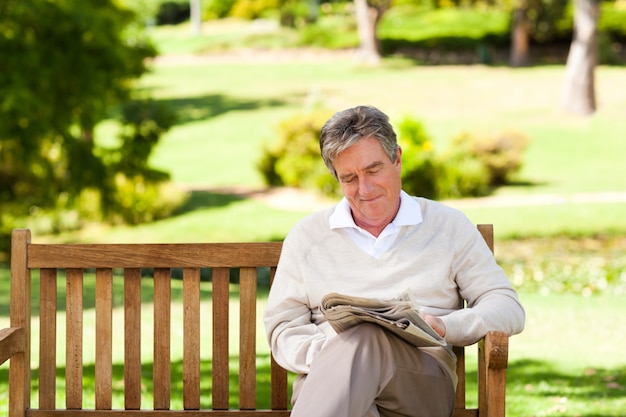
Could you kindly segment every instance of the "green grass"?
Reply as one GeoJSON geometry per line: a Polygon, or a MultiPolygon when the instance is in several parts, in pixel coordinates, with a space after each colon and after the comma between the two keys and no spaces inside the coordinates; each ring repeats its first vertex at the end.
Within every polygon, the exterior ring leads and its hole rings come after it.
{"type": "Polygon", "coordinates": [[[487,207],[466,207],[461,209],[476,223],[494,223],[496,237],[509,240],[524,237],[553,236],[567,236],[574,237],[599,235],[603,234],[616,235],[624,235],[625,231],[622,218],[626,212],[626,203],[578,203],[568,202],[565,196],[562,201],[550,204],[524,205],[511,205],[487,207]]]}
{"type": "Polygon", "coordinates": [[[527,312],[527,322],[525,332],[511,339],[510,355],[511,365],[508,374],[508,416],[621,416],[626,408],[626,365],[621,354],[615,350],[626,343],[626,335],[613,324],[618,317],[623,317],[626,312],[623,302],[623,296],[582,297],[573,295],[545,296],[523,293],[521,297],[527,312]]]}

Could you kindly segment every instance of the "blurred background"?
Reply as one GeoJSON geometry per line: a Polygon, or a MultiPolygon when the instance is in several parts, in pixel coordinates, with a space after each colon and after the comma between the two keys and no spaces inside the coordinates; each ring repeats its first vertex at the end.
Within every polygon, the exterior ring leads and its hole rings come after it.
{"type": "MultiPolygon", "coordinates": [[[[626,2],[585,0],[363,0],[322,2],[315,0],[0,0],[0,328],[8,325],[10,231],[17,226],[31,228],[34,242],[192,242],[281,240],[296,221],[315,210],[334,204],[340,197],[338,187],[320,159],[317,140],[321,126],[334,112],[361,104],[374,104],[390,116],[403,149],[403,182],[405,190],[461,209],[476,223],[494,223],[497,258],[520,293],[528,315],[526,332],[511,339],[507,410],[509,416],[623,416],[626,409],[626,361],[623,357],[626,279],[626,2]]],[[[0,365],[0,393],[6,392],[8,365],[0,365]]]]}

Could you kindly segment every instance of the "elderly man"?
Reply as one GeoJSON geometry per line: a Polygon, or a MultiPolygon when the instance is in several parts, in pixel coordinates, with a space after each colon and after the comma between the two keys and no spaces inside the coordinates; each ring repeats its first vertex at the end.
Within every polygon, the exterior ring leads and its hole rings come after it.
{"type": "Polygon", "coordinates": [[[344,197],[337,205],[313,214],[299,222],[286,237],[264,317],[268,339],[274,356],[280,365],[297,374],[292,397],[294,417],[448,416],[452,414],[456,384],[455,361],[451,346],[473,344],[491,330],[500,330],[512,335],[523,331],[525,314],[515,291],[472,222],[461,212],[431,200],[407,195],[401,188],[402,151],[387,116],[373,106],[361,106],[338,112],[328,120],[321,131],[320,144],[322,158],[341,186],[344,197]],[[395,297],[407,290],[417,302],[424,318],[448,343],[443,347],[415,347],[377,325],[363,323],[337,335],[320,311],[320,301],[325,294],[335,292],[356,296],[382,299],[395,297]]]}

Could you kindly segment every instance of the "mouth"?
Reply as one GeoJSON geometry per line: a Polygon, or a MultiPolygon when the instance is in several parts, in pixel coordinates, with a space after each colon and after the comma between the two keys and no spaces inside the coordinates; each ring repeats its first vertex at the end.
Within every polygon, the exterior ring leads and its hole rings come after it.
{"type": "Polygon", "coordinates": [[[378,196],[374,196],[376,197],[365,198],[361,198],[360,201],[363,203],[368,203],[377,202],[382,197],[378,196]]]}

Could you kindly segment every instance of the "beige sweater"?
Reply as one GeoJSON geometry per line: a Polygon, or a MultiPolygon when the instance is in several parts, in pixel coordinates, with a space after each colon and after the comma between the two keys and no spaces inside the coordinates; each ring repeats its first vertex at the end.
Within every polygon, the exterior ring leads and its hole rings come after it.
{"type": "MultiPolygon", "coordinates": [[[[332,207],[305,218],[292,229],[285,240],[279,264],[264,316],[267,335],[274,357],[281,366],[295,373],[307,373],[312,362],[327,340],[336,334],[321,314],[319,308],[321,298],[330,291],[365,297],[392,298],[409,289],[424,313],[440,316],[446,326],[446,339],[449,345],[466,345],[474,343],[490,330],[502,330],[511,335],[521,332],[524,326],[525,314],[515,292],[473,223],[462,212],[430,200],[416,197],[422,212],[423,222],[414,226],[403,226],[393,246],[378,258],[371,257],[356,246],[342,229],[330,230],[328,220],[333,211],[332,207]],[[464,299],[469,307],[462,309],[464,299]]],[[[450,346],[446,348],[424,348],[441,363],[455,381],[455,358],[450,346]]]]}

